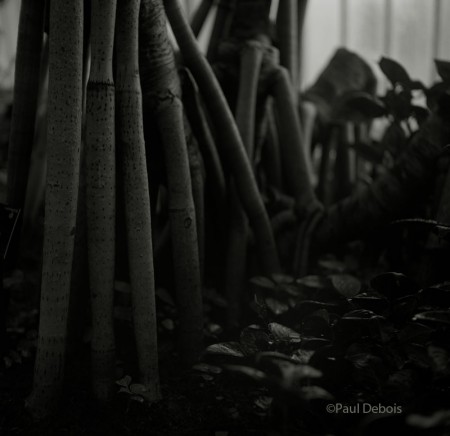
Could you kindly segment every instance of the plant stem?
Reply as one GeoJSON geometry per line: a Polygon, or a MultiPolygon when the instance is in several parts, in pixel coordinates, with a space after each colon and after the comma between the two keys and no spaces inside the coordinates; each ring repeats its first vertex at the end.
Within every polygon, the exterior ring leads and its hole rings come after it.
{"type": "Polygon", "coordinates": [[[298,68],[298,29],[297,25],[298,15],[298,0],[281,0],[279,3],[276,21],[276,26],[280,55],[280,64],[288,70],[293,90],[297,90],[298,68]]]}
{"type": "Polygon", "coordinates": [[[214,0],[201,0],[200,4],[197,8],[191,21],[191,27],[194,34],[197,38],[205,22],[211,8],[214,0]]]}
{"type": "Polygon", "coordinates": [[[91,7],[91,70],[87,89],[86,110],[86,201],[89,272],[91,295],[92,323],[92,339],[91,343],[92,363],[92,379],[94,396],[101,401],[109,401],[113,396],[115,368],[115,344],[113,324],[113,316],[115,257],[115,211],[116,207],[115,188],[116,177],[115,168],[115,93],[112,69],[116,8],[116,0],[92,0],[91,7]]]}
{"type": "Polygon", "coordinates": [[[283,184],[282,169],[280,151],[280,146],[276,120],[275,118],[274,109],[271,101],[267,108],[267,133],[262,152],[263,156],[264,164],[270,186],[272,186],[280,190],[283,184]]]}
{"type": "Polygon", "coordinates": [[[182,14],[179,1],[165,0],[166,12],[170,22],[186,64],[193,74],[205,99],[206,104],[215,124],[216,130],[221,133],[219,137],[221,146],[233,173],[239,197],[246,212],[254,231],[262,268],[268,273],[280,271],[280,267],[276,248],[267,213],[260,195],[252,169],[237,128],[220,86],[213,73],[210,66],[199,50],[194,37],[182,14]]]}
{"type": "Polygon", "coordinates": [[[124,198],[132,301],[133,321],[137,352],[140,382],[144,385],[151,400],[160,399],[158,362],[157,333],[151,216],[149,189],[143,128],[142,97],[139,73],[138,29],[140,0],[118,0],[116,39],[116,100],[117,146],[122,158],[122,175],[124,179],[124,198]]]}
{"type": "Polygon", "coordinates": [[[217,6],[217,10],[215,20],[213,27],[207,52],[207,58],[210,63],[212,63],[216,60],[218,49],[220,42],[226,38],[230,27],[237,0],[218,0],[217,6]]]}
{"type": "Polygon", "coordinates": [[[305,148],[298,115],[296,108],[292,86],[289,81],[287,70],[282,67],[274,67],[273,78],[273,84],[271,89],[271,93],[274,97],[279,123],[279,138],[280,142],[282,163],[285,174],[287,186],[290,192],[294,197],[296,201],[296,208],[301,215],[306,211],[319,207],[312,186],[312,169],[309,154],[305,148]]]}
{"type": "Polygon", "coordinates": [[[226,183],[221,161],[217,151],[215,142],[206,118],[199,92],[198,87],[193,76],[187,68],[182,68],[180,72],[182,80],[184,101],[183,101],[187,117],[191,126],[194,135],[198,142],[202,156],[204,160],[206,174],[215,196],[217,206],[223,210],[225,201],[226,191],[226,183]]]}
{"type": "Polygon", "coordinates": [[[191,364],[197,360],[202,349],[202,337],[203,321],[201,288],[196,221],[185,134],[183,126],[183,111],[181,99],[181,88],[172,49],[168,39],[164,11],[161,0],[142,0],[140,18],[140,66],[144,108],[144,117],[155,117],[163,146],[169,193],[169,212],[172,240],[175,281],[180,322],[179,335],[181,358],[187,364],[191,364]]]}
{"type": "Polygon", "coordinates": [[[195,209],[197,231],[198,247],[201,281],[203,284],[204,274],[205,252],[205,192],[204,187],[205,181],[203,160],[199,148],[197,141],[193,134],[190,124],[186,116],[184,118],[185,122],[184,123],[186,135],[186,141],[187,145],[193,198],[195,209]]]}
{"type": "Polygon", "coordinates": [[[45,0],[23,0],[21,4],[15,73],[14,100],[9,143],[8,162],[7,175],[8,173],[7,201],[10,206],[22,208],[24,204],[28,179],[29,168],[34,135],[40,78],[41,53],[43,40],[43,31],[45,0]]]}
{"type": "Polygon", "coordinates": [[[347,127],[345,124],[338,127],[338,139],[336,147],[336,155],[334,175],[334,186],[335,186],[333,198],[333,202],[341,200],[351,194],[351,187],[352,189],[350,174],[350,147],[347,132],[347,127]]]}
{"type": "MultiPolygon", "coordinates": [[[[231,186],[231,212],[229,238],[229,242],[227,254],[227,265],[225,289],[229,304],[228,311],[228,322],[230,326],[238,325],[240,311],[240,299],[245,281],[248,237],[248,220],[240,202],[233,182],[231,186]]],[[[236,123],[242,138],[248,157],[251,162],[254,147],[256,102],[257,98],[258,81],[263,55],[261,44],[255,41],[246,41],[241,48],[239,88],[236,112],[236,123]]]]}
{"type": "Polygon", "coordinates": [[[302,65],[303,59],[303,31],[305,19],[306,12],[308,4],[308,0],[298,0],[297,13],[297,36],[298,40],[297,51],[297,88],[300,89],[302,85],[302,71],[303,63],[302,65]]]}
{"type": "Polygon", "coordinates": [[[83,25],[83,2],[79,0],[69,0],[65,2],[53,1],[50,8],[50,20],[52,31],[49,42],[50,61],[49,72],[48,172],[45,205],[45,222],[39,334],[38,346],[35,367],[33,391],[28,400],[28,406],[35,416],[45,416],[57,407],[62,388],[66,342],[67,317],[69,301],[78,191],[79,151],[81,140],[83,25]]]}

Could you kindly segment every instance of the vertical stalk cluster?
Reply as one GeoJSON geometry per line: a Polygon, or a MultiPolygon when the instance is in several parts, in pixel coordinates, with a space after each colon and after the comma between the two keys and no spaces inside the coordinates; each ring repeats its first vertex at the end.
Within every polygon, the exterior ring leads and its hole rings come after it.
{"type": "Polygon", "coordinates": [[[274,239],[270,226],[270,222],[258,189],[251,165],[232,115],[219,84],[213,73],[209,64],[200,52],[192,32],[184,18],[179,1],[173,1],[165,0],[166,13],[180,48],[184,60],[194,76],[205,99],[206,104],[216,129],[220,134],[219,139],[221,148],[230,166],[235,181],[238,194],[254,232],[262,267],[269,273],[279,271],[280,267],[274,239]]]}

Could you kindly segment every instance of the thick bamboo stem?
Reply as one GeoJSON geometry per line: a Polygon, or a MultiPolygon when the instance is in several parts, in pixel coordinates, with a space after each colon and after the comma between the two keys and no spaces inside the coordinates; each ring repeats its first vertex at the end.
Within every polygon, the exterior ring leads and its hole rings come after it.
{"type": "Polygon", "coordinates": [[[116,36],[116,115],[117,147],[121,157],[124,186],[124,198],[130,274],[134,331],[137,351],[140,382],[146,387],[148,396],[152,401],[160,398],[158,364],[157,334],[152,236],[149,189],[143,126],[142,97],[139,75],[138,29],[140,0],[118,0],[116,36]]]}
{"type": "Polygon", "coordinates": [[[280,145],[276,119],[275,118],[274,109],[271,101],[267,108],[267,133],[262,151],[264,165],[268,180],[270,185],[280,190],[282,189],[283,184],[282,169],[280,151],[280,145]]]}
{"type": "Polygon", "coordinates": [[[212,6],[214,0],[202,0],[200,4],[197,8],[192,18],[191,23],[191,27],[194,34],[197,38],[200,33],[212,6]]]}
{"type": "Polygon", "coordinates": [[[217,5],[217,10],[215,19],[211,35],[207,52],[207,58],[210,63],[214,63],[217,57],[218,48],[221,41],[226,38],[230,27],[237,0],[218,0],[217,5]]]}
{"type": "Polygon", "coordinates": [[[111,399],[114,391],[115,361],[115,342],[113,326],[113,316],[115,257],[115,183],[116,179],[115,168],[115,94],[112,67],[116,10],[116,0],[93,0],[91,4],[91,70],[87,88],[86,111],[86,200],[89,273],[91,296],[92,322],[92,339],[91,344],[93,392],[95,397],[103,402],[111,399]]]}
{"type": "MultiPolygon", "coordinates": [[[[237,325],[240,313],[240,299],[245,281],[245,277],[247,258],[248,230],[248,221],[236,191],[236,187],[232,183],[230,230],[227,257],[227,265],[225,289],[229,304],[228,311],[228,322],[230,326],[237,325]]],[[[256,105],[259,73],[261,68],[263,53],[261,45],[254,41],[248,41],[242,46],[241,53],[239,87],[236,111],[236,122],[244,144],[247,154],[251,160],[254,148],[256,105]]]]}
{"type": "Polygon", "coordinates": [[[298,28],[297,24],[298,16],[298,0],[281,0],[279,3],[276,22],[276,26],[280,56],[280,64],[288,70],[292,86],[295,91],[297,89],[298,71],[298,28]]]}
{"type": "Polygon", "coordinates": [[[226,193],[226,184],[225,177],[219,155],[217,151],[215,141],[212,134],[205,114],[197,85],[194,78],[188,69],[185,68],[180,71],[182,79],[184,100],[183,101],[187,117],[191,126],[194,135],[198,142],[205,166],[206,176],[215,196],[217,206],[223,209],[226,193]]]}
{"type": "Polygon", "coordinates": [[[38,348],[36,359],[33,391],[28,400],[28,406],[36,416],[46,415],[56,408],[62,389],[66,342],[67,317],[69,301],[78,191],[79,153],[81,138],[83,30],[83,2],[79,0],[69,0],[65,2],[53,1],[50,8],[50,21],[51,33],[49,42],[50,46],[49,87],[48,162],[47,185],[46,191],[43,265],[38,348]]]}
{"type": "Polygon", "coordinates": [[[144,107],[144,117],[153,117],[157,120],[159,134],[163,145],[169,195],[169,214],[171,230],[176,291],[180,324],[179,332],[179,342],[182,360],[189,365],[197,360],[202,349],[202,337],[203,321],[201,288],[196,221],[185,134],[183,126],[183,109],[181,99],[181,88],[173,53],[167,35],[166,23],[162,0],[143,0],[141,5],[140,20],[140,68],[144,107]]]}
{"type": "Polygon", "coordinates": [[[33,142],[39,90],[41,54],[43,38],[45,0],[23,0],[21,4],[15,73],[14,100],[10,134],[8,158],[8,170],[7,201],[9,205],[20,208],[24,206],[27,185],[31,154],[33,142]]]}
{"type": "Polygon", "coordinates": [[[316,208],[318,205],[312,186],[313,171],[309,154],[305,148],[302,132],[294,98],[294,93],[288,77],[287,69],[281,67],[275,67],[274,72],[274,80],[270,91],[274,98],[279,122],[279,135],[282,163],[285,174],[287,186],[290,192],[295,197],[297,209],[301,215],[306,211],[316,208]]]}
{"type": "Polygon", "coordinates": [[[201,281],[203,283],[204,276],[205,252],[205,197],[205,174],[203,162],[198,143],[193,133],[187,117],[185,115],[185,122],[186,140],[188,152],[189,164],[192,187],[192,191],[195,210],[197,233],[199,258],[201,281]]]}

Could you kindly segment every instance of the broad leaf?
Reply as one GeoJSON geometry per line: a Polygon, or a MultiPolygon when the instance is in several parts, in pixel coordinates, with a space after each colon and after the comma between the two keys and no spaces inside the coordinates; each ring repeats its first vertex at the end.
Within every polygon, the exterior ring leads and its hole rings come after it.
{"type": "Polygon", "coordinates": [[[131,393],[136,395],[140,395],[144,396],[148,391],[145,385],[137,383],[132,383],[129,388],[131,393]]]}
{"type": "Polygon", "coordinates": [[[394,60],[386,57],[382,57],[379,62],[379,65],[381,69],[390,82],[394,85],[398,84],[402,85],[409,84],[411,80],[409,75],[405,69],[401,64],[394,60]]]}
{"type": "Polygon", "coordinates": [[[450,312],[447,310],[441,310],[437,311],[429,311],[418,314],[414,316],[413,320],[425,323],[438,324],[450,325],[450,312]]]}
{"type": "Polygon", "coordinates": [[[425,430],[429,430],[434,429],[441,428],[444,433],[444,427],[448,427],[450,423],[450,410],[438,410],[430,415],[412,414],[406,417],[406,423],[410,426],[425,430]]]}
{"type": "Polygon", "coordinates": [[[377,313],[381,313],[388,308],[389,304],[386,298],[382,295],[376,292],[367,292],[358,294],[351,299],[352,303],[356,304],[358,306],[363,309],[369,310],[377,313]]]}
{"type": "Polygon", "coordinates": [[[370,310],[359,309],[347,313],[342,316],[341,320],[350,321],[362,321],[378,319],[383,319],[385,318],[381,316],[370,310]]]}
{"type": "Polygon", "coordinates": [[[305,349],[298,349],[290,356],[297,361],[302,364],[308,364],[308,363],[313,355],[314,355],[314,351],[305,349]]]}
{"type": "Polygon", "coordinates": [[[270,332],[273,336],[275,340],[281,341],[296,342],[300,342],[301,338],[300,334],[294,330],[280,324],[276,323],[269,323],[268,328],[270,332]]]}
{"type": "Polygon", "coordinates": [[[377,98],[365,92],[359,91],[354,92],[342,96],[336,104],[333,111],[332,118],[343,121],[349,121],[357,123],[363,122],[386,115],[386,109],[383,102],[377,98]]]}
{"type": "Polygon", "coordinates": [[[450,307],[450,290],[439,288],[433,287],[429,287],[431,288],[426,288],[420,291],[418,295],[419,299],[419,305],[422,306],[446,308],[450,307]]]}
{"type": "Polygon", "coordinates": [[[132,379],[129,375],[125,375],[124,377],[116,381],[116,384],[120,386],[128,389],[132,379]]]}
{"type": "Polygon", "coordinates": [[[224,365],[224,368],[229,371],[243,375],[250,378],[256,382],[260,382],[266,380],[267,378],[266,374],[264,372],[252,367],[241,365],[224,365]]]}
{"type": "Polygon", "coordinates": [[[425,122],[428,118],[430,114],[430,111],[426,108],[420,106],[412,105],[411,108],[412,114],[417,121],[419,125],[419,126],[425,122]]]}
{"type": "Polygon", "coordinates": [[[304,399],[308,401],[315,400],[332,400],[333,396],[327,391],[321,387],[317,386],[305,386],[300,389],[300,394],[304,399]]]}
{"type": "Polygon", "coordinates": [[[323,268],[332,272],[339,273],[343,273],[346,269],[346,264],[340,261],[333,259],[323,259],[318,262],[319,266],[323,268]]]}
{"type": "Polygon", "coordinates": [[[375,290],[391,299],[399,298],[417,293],[419,289],[415,283],[403,274],[394,272],[388,272],[378,275],[370,280],[370,286],[375,290]]]}
{"type": "Polygon", "coordinates": [[[280,315],[288,311],[289,309],[289,305],[283,302],[273,298],[266,298],[265,301],[268,308],[276,315],[280,315]]]}
{"type": "Polygon", "coordinates": [[[425,325],[418,323],[412,323],[412,322],[405,325],[405,326],[402,330],[398,332],[397,337],[401,342],[408,343],[415,343],[424,344],[429,341],[430,335],[433,331],[433,329],[425,325]]]}
{"type": "Polygon", "coordinates": [[[436,58],[435,62],[438,73],[441,78],[445,83],[450,84],[450,63],[449,61],[437,60],[436,58]]]}
{"type": "Polygon", "coordinates": [[[313,275],[309,275],[298,279],[296,279],[296,283],[310,288],[317,288],[319,289],[323,288],[327,286],[327,282],[325,278],[320,276],[313,275]]]}
{"type": "MultiPolygon", "coordinates": [[[[267,411],[270,407],[273,401],[273,397],[267,396],[260,396],[255,400],[254,404],[261,409],[265,411],[267,411]]],[[[217,431],[216,434],[218,433],[217,431]]]]}
{"type": "Polygon", "coordinates": [[[271,277],[274,282],[278,284],[290,284],[294,283],[294,278],[291,276],[283,274],[272,274],[271,277]]]}
{"type": "Polygon", "coordinates": [[[217,366],[211,365],[204,363],[198,363],[193,366],[193,369],[204,373],[211,374],[219,374],[222,372],[222,368],[221,368],[217,366]]]}
{"type": "Polygon", "coordinates": [[[244,357],[240,344],[236,342],[227,342],[225,343],[220,343],[211,345],[207,347],[206,352],[207,354],[220,355],[236,357],[244,357]]]}
{"type": "Polygon", "coordinates": [[[336,274],[330,276],[331,281],[335,289],[342,295],[347,298],[351,298],[358,294],[361,288],[361,282],[356,278],[350,275],[346,274],[336,274]]]}
{"type": "Polygon", "coordinates": [[[259,288],[266,289],[275,290],[276,288],[276,284],[271,280],[266,277],[261,276],[257,276],[250,279],[250,283],[255,286],[259,288]]]}

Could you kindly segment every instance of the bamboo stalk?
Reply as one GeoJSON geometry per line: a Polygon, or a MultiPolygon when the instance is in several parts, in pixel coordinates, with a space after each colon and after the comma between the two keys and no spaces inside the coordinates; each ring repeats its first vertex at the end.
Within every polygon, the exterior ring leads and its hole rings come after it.
{"type": "Polygon", "coordinates": [[[282,0],[279,2],[276,21],[276,27],[280,56],[280,64],[288,70],[292,86],[295,91],[297,89],[298,71],[298,29],[297,25],[298,15],[298,0],[282,0]]]}
{"type": "MultiPolygon", "coordinates": [[[[83,49],[82,103],[82,138],[80,150],[80,167],[77,210],[76,229],[72,270],[70,302],[69,301],[68,336],[68,349],[76,352],[82,345],[83,337],[89,315],[89,268],[87,255],[86,193],[85,131],[86,121],[86,109],[87,87],[90,70],[90,24],[90,5],[84,8],[83,49]]],[[[51,1],[47,0],[47,4],[51,1]]]]}
{"type": "Polygon", "coordinates": [[[205,260],[205,207],[204,190],[205,178],[203,161],[196,138],[194,136],[186,115],[184,118],[184,124],[185,128],[189,162],[190,173],[192,185],[192,191],[195,210],[197,232],[199,259],[201,279],[202,284],[204,280],[205,260]]]}
{"type": "Polygon", "coordinates": [[[338,139],[336,149],[336,154],[334,174],[334,191],[333,202],[341,200],[351,194],[351,189],[352,187],[350,175],[350,145],[347,130],[350,126],[344,125],[338,127],[339,130],[338,135],[338,139]]]}
{"type": "MultiPolygon", "coordinates": [[[[238,325],[240,313],[240,300],[245,282],[248,236],[249,229],[247,217],[239,200],[234,182],[231,187],[231,212],[225,284],[225,290],[229,304],[227,314],[229,327],[238,325]]],[[[242,138],[248,157],[251,162],[254,149],[255,123],[258,82],[263,56],[262,45],[255,41],[246,41],[241,49],[239,87],[236,111],[236,123],[242,138]]]]}
{"type": "Polygon", "coordinates": [[[303,137],[294,99],[294,93],[288,77],[287,69],[281,67],[274,67],[273,78],[273,83],[270,91],[274,98],[279,122],[279,136],[283,169],[285,173],[287,187],[296,200],[296,207],[300,214],[311,209],[318,207],[318,203],[313,190],[312,185],[313,172],[309,154],[305,148],[303,137]]]}
{"type": "Polygon", "coordinates": [[[302,70],[303,68],[303,32],[305,20],[306,12],[308,5],[308,0],[298,0],[297,13],[297,36],[298,40],[297,45],[297,88],[301,89],[303,82],[302,70]]]}
{"type": "Polygon", "coordinates": [[[53,1],[50,8],[50,21],[51,33],[49,43],[50,60],[49,71],[49,84],[48,167],[45,206],[45,218],[43,264],[38,348],[36,357],[33,390],[26,404],[35,416],[46,415],[56,408],[62,389],[66,342],[67,317],[69,300],[78,189],[79,159],[79,149],[81,141],[82,81],[83,30],[83,2],[79,0],[69,0],[65,2],[53,1]]]}
{"type": "Polygon", "coordinates": [[[190,365],[197,360],[202,349],[203,322],[200,274],[196,221],[185,134],[183,126],[183,110],[181,100],[181,87],[176,68],[173,52],[168,39],[162,0],[143,0],[141,4],[140,19],[140,66],[144,108],[144,117],[152,117],[156,119],[163,146],[169,193],[169,209],[173,254],[175,282],[180,324],[178,335],[182,361],[190,365]]]}
{"type": "Polygon", "coordinates": [[[283,183],[279,138],[273,105],[271,103],[267,108],[267,124],[268,122],[266,139],[262,150],[264,165],[270,185],[281,190],[283,183]]]}
{"type": "Polygon", "coordinates": [[[91,293],[92,327],[91,356],[93,392],[95,397],[101,401],[111,400],[114,390],[115,360],[115,342],[113,324],[113,313],[115,258],[115,183],[116,179],[115,168],[115,94],[112,67],[116,10],[116,0],[93,0],[91,4],[91,69],[87,89],[86,112],[86,200],[89,276],[91,293]]]}
{"type": "Polygon", "coordinates": [[[322,203],[329,206],[330,200],[330,193],[329,178],[331,162],[331,152],[336,149],[338,138],[338,131],[336,126],[331,126],[324,137],[323,142],[321,148],[321,156],[319,172],[318,178],[317,193],[318,197],[322,203]]]}
{"type": "Polygon", "coordinates": [[[214,63],[217,57],[218,51],[218,47],[221,41],[225,39],[228,33],[231,23],[237,0],[218,0],[217,5],[217,10],[207,51],[207,58],[210,63],[214,63]]]}
{"type": "Polygon", "coordinates": [[[221,133],[219,137],[221,148],[231,167],[239,197],[250,221],[255,234],[262,268],[268,273],[280,271],[280,266],[275,243],[266,210],[260,195],[252,169],[237,128],[220,86],[213,73],[210,66],[199,50],[194,37],[181,12],[179,1],[165,0],[166,12],[175,35],[185,62],[195,77],[217,131],[221,133]]]}
{"type": "Polygon", "coordinates": [[[122,158],[122,173],[124,180],[124,196],[131,290],[134,331],[137,351],[140,382],[147,388],[147,393],[151,400],[160,399],[158,363],[157,334],[152,234],[149,191],[143,125],[142,96],[139,75],[138,29],[140,0],[118,0],[116,36],[116,94],[117,146],[122,158]]]}
{"type": "Polygon", "coordinates": [[[214,0],[202,0],[200,4],[197,8],[192,18],[191,22],[191,26],[193,33],[197,38],[200,33],[210,11],[214,0]]]}
{"type": "Polygon", "coordinates": [[[194,135],[198,142],[205,165],[206,176],[215,195],[216,204],[220,209],[224,208],[226,192],[226,185],[225,176],[215,142],[206,118],[199,92],[198,87],[193,76],[187,68],[182,68],[180,72],[182,80],[183,90],[183,101],[187,117],[192,128],[194,135]]]}
{"type": "Polygon", "coordinates": [[[44,14],[45,0],[23,0],[21,4],[15,73],[14,100],[9,141],[8,160],[7,202],[11,206],[22,208],[25,200],[29,169],[34,135],[40,78],[41,53],[43,41],[44,14]]]}

